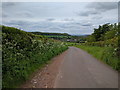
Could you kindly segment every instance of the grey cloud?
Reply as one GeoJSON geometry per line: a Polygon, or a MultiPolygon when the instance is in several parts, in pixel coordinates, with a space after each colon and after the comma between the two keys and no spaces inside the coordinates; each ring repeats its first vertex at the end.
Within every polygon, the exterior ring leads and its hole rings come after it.
{"type": "Polygon", "coordinates": [[[80,22],[74,22],[73,24],[79,25],[83,24],[80,22]]]}
{"type": "Polygon", "coordinates": [[[96,20],[101,19],[104,17],[100,16],[95,16],[91,18],[94,19],[98,19],[96,20]]]}
{"type": "Polygon", "coordinates": [[[87,12],[81,12],[83,13],[79,13],[78,15],[83,16],[88,16],[90,14],[87,12]]]}
{"type": "Polygon", "coordinates": [[[18,17],[23,17],[21,18],[25,17],[29,17],[29,18],[33,17],[33,14],[31,12],[27,11],[20,11],[22,12],[17,12],[16,15],[18,17]]]}
{"type": "Polygon", "coordinates": [[[4,18],[9,17],[9,15],[5,13],[2,13],[2,17],[6,17],[4,18]]]}
{"type": "Polygon", "coordinates": [[[10,21],[3,22],[5,26],[6,25],[7,25],[22,29],[26,31],[33,31],[48,32],[61,32],[59,33],[65,32],[71,34],[76,34],[80,33],[81,34],[80,32],[84,32],[86,31],[82,31],[80,30],[87,29],[85,30],[90,30],[89,27],[86,27],[87,26],[91,24],[89,23],[82,25],[83,24],[78,22],[73,23],[75,22],[64,23],[60,23],[56,22],[58,23],[54,23],[47,21],[41,21],[33,22],[21,20],[21,21],[14,20],[10,20],[10,21]],[[86,28],[84,28],[85,26],[86,28]]]}
{"type": "Polygon", "coordinates": [[[84,16],[86,16],[99,14],[101,13],[95,10],[87,10],[89,11],[82,12],[77,15],[84,16]]]}
{"type": "Polygon", "coordinates": [[[16,5],[16,3],[14,2],[2,2],[2,7],[5,8],[6,8],[16,5]]]}
{"type": "Polygon", "coordinates": [[[92,24],[84,24],[81,26],[92,26],[92,24]]]}
{"type": "Polygon", "coordinates": [[[64,21],[74,21],[74,19],[70,18],[65,18],[64,21]]]}
{"type": "Polygon", "coordinates": [[[35,16],[30,12],[28,11],[23,11],[12,13],[14,14],[10,14],[6,11],[3,11],[2,13],[2,17],[5,18],[31,18],[35,16]]]}
{"type": "Polygon", "coordinates": [[[117,9],[118,5],[118,3],[116,2],[94,2],[89,4],[84,8],[89,9],[84,12],[77,13],[79,14],[77,15],[83,16],[96,15],[98,15],[102,13],[113,9],[117,9]]]}
{"type": "Polygon", "coordinates": [[[31,13],[25,12],[24,15],[24,17],[33,17],[31,13]]]}
{"type": "Polygon", "coordinates": [[[56,19],[52,18],[48,18],[48,19],[45,20],[47,21],[54,21],[56,19]]]}
{"type": "Polygon", "coordinates": [[[29,25],[32,25],[32,23],[25,21],[21,21],[12,20],[8,21],[4,21],[2,22],[4,26],[5,25],[10,26],[22,29],[24,29],[29,30],[27,29],[31,26],[29,25]]]}
{"type": "Polygon", "coordinates": [[[72,3],[66,3],[69,4],[69,8],[65,3],[65,5],[61,3],[57,4],[58,3],[3,3],[3,20],[5,25],[11,25],[11,26],[24,29],[26,31],[35,31],[54,32],[64,32],[73,34],[77,33],[91,33],[93,29],[92,26],[92,24],[96,25],[96,24],[98,25],[102,23],[109,22],[111,23],[116,22],[117,15],[118,15],[115,10],[117,10],[115,4],[112,5],[111,3],[86,3],[84,6],[83,3],[76,3],[78,4],[72,3]],[[77,17],[75,12],[80,12],[78,13],[76,14],[78,15],[77,17]],[[87,16],[85,17],[80,17],[78,16],[87,16]],[[59,11],[58,9],[55,9],[59,7],[59,11]],[[92,23],[87,23],[87,22],[91,22],[92,23]]]}
{"type": "Polygon", "coordinates": [[[87,8],[91,9],[89,8],[94,9],[100,11],[105,11],[113,9],[117,9],[118,5],[118,3],[116,2],[94,2],[90,4],[87,6],[87,8]]]}

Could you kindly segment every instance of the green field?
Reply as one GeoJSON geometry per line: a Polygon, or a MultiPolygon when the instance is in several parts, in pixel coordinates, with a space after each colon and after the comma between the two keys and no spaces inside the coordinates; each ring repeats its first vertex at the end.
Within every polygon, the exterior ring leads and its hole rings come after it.
{"type": "Polygon", "coordinates": [[[41,35],[45,37],[50,38],[57,40],[59,40],[65,42],[71,42],[76,43],[81,42],[81,43],[85,42],[87,36],[90,36],[88,35],[84,35],[80,36],[70,35],[66,33],[49,33],[45,32],[47,33],[43,32],[30,32],[37,35],[41,35]]]}

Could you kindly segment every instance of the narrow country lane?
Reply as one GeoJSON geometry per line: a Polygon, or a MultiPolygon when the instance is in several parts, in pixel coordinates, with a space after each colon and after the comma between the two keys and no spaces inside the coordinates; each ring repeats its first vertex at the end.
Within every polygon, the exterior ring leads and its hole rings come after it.
{"type": "Polygon", "coordinates": [[[92,56],[86,52],[78,48],[74,47],[69,47],[69,49],[61,54],[52,59],[52,62],[45,67],[45,68],[38,70],[38,72],[34,74],[30,81],[27,81],[23,86],[22,84],[22,88],[118,88],[118,72],[114,70],[109,66],[98,60],[97,60],[92,56]]]}
{"type": "Polygon", "coordinates": [[[55,83],[54,88],[117,88],[118,86],[118,75],[117,71],[115,71],[110,67],[108,65],[104,64],[101,62],[97,60],[93,57],[84,51],[78,48],[74,47],[70,47],[68,51],[67,52],[67,53],[64,57],[64,59],[61,65],[59,70],[59,74],[57,76],[55,83]]]}

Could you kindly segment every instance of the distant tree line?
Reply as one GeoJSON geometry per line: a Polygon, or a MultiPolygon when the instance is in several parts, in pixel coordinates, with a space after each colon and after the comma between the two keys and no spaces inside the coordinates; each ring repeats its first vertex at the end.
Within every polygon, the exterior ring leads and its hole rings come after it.
{"type": "Polygon", "coordinates": [[[41,32],[32,32],[33,34],[42,35],[56,35],[56,36],[60,35],[67,36],[71,36],[69,34],[65,33],[53,33],[41,32]]]}

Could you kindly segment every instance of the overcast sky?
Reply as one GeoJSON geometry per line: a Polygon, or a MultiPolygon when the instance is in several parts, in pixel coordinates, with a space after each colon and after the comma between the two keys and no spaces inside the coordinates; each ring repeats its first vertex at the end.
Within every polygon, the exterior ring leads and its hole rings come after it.
{"type": "Polygon", "coordinates": [[[107,23],[114,23],[118,22],[118,3],[116,2],[3,2],[2,5],[2,14],[3,24],[15,27],[22,29],[26,31],[31,31],[50,32],[62,33],[77,34],[81,35],[86,34],[90,34],[92,33],[94,28],[98,27],[100,25],[107,23]]]}

